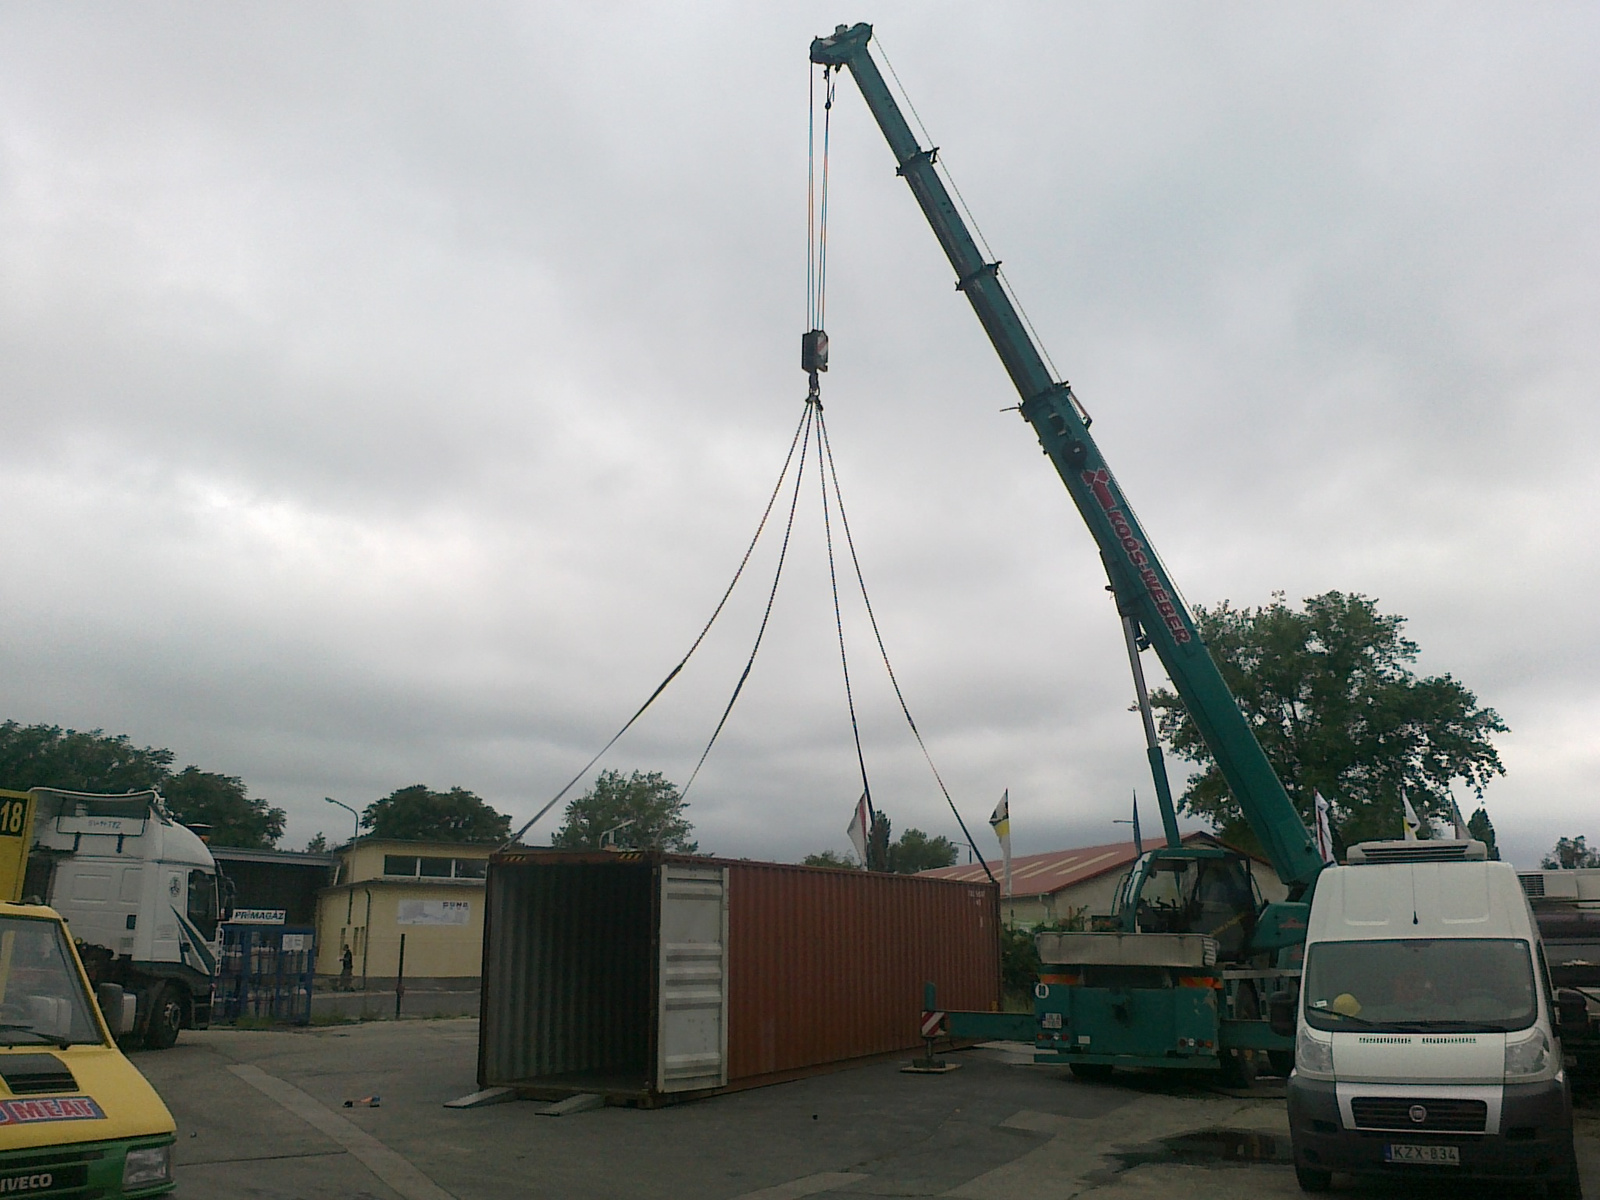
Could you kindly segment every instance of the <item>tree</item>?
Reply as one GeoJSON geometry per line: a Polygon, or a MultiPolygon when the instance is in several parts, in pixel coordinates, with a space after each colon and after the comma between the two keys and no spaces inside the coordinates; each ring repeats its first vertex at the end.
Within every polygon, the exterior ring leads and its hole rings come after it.
{"type": "Polygon", "coordinates": [[[846,855],[830,850],[826,850],[821,852],[807,855],[802,861],[802,865],[824,867],[851,869],[861,869],[859,864],[853,856],[846,855]]]}
{"type": "Polygon", "coordinates": [[[1585,835],[1575,837],[1562,837],[1540,863],[1543,869],[1572,869],[1600,867],[1600,848],[1591,849],[1587,846],[1585,835]]]}
{"type": "Polygon", "coordinates": [[[109,736],[98,729],[82,732],[51,725],[22,726],[13,719],[0,724],[0,787],[16,790],[44,787],[83,792],[120,793],[160,787],[168,775],[174,756],[171,750],[135,746],[126,735],[109,736]]]}
{"type": "MultiPolygon", "coordinates": [[[[875,811],[868,835],[867,852],[869,870],[907,874],[953,865],[959,855],[956,845],[943,836],[930,837],[922,831],[915,828],[906,829],[898,841],[890,842],[892,821],[880,808],[875,811]]],[[[802,865],[857,868],[861,865],[854,859],[830,850],[806,856],[802,865]]]]}
{"type": "Polygon", "coordinates": [[[1497,846],[1495,830],[1484,806],[1480,805],[1468,820],[1467,826],[1470,837],[1483,843],[1486,847],[1490,859],[1498,861],[1500,856],[1497,846]]]}
{"type": "MultiPolygon", "coordinates": [[[[1473,692],[1448,674],[1418,679],[1408,666],[1417,658],[1417,644],[1402,636],[1403,617],[1378,613],[1376,602],[1360,594],[1331,591],[1305,600],[1303,612],[1290,608],[1280,591],[1265,608],[1235,609],[1228,602],[1195,611],[1198,629],[1285,788],[1309,827],[1315,791],[1329,800],[1336,845],[1399,836],[1402,789],[1423,817],[1449,815],[1451,781],[1464,780],[1480,798],[1486,782],[1505,771],[1490,736],[1508,729],[1494,709],[1480,707],[1473,692]]],[[[1255,842],[1210,752],[1178,695],[1163,688],[1152,695],[1164,738],[1175,751],[1199,765],[1181,800],[1182,810],[1213,820],[1223,837],[1247,846],[1255,842]]]]}
{"type": "Polygon", "coordinates": [[[916,828],[907,828],[897,841],[889,847],[888,862],[890,871],[902,874],[915,874],[921,871],[950,866],[955,863],[958,855],[957,847],[943,835],[931,837],[916,828]]]}
{"type": "Polygon", "coordinates": [[[241,778],[202,771],[191,764],[162,782],[161,787],[169,811],[180,823],[210,825],[210,842],[215,845],[259,849],[271,849],[283,834],[286,816],[283,809],[269,806],[266,800],[249,798],[241,778]]]}
{"type": "Polygon", "coordinates": [[[310,838],[303,852],[307,853],[325,854],[329,852],[329,847],[326,835],[322,831],[310,838]]]}
{"type": "Polygon", "coordinates": [[[492,843],[505,841],[510,835],[510,816],[499,813],[472,792],[457,786],[446,792],[434,792],[422,783],[400,789],[366,807],[361,814],[361,825],[378,838],[459,843],[492,843]]]}
{"type": "Polygon", "coordinates": [[[563,824],[552,837],[552,847],[574,849],[600,849],[604,843],[628,849],[655,848],[690,854],[698,852],[698,843],[691,838],[694,829],[684,815],[686,804],[675,785],[658,772],[644,773],[635,770],[627,777],[614,770],[602,771],[588,791],[567,804],[563,824]]]}

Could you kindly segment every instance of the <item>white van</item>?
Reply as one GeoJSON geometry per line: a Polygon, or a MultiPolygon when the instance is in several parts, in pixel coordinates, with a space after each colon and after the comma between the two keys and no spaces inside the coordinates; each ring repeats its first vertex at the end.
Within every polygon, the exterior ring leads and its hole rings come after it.
{"type": "Polygon", "coordinates": [[[1273,1024],[1296,1035],[1296,1063],[1288,1084],[1288,1108],[1297,1178],[1303,1191],[1327,1191],[1333,1172],[1415,1178],[1544,1181],[1552,1198],[1578,1200],[1580,1190],[1573,1140],[1572,1106],[1559,1039],[1561,1007],[1551,989],[1537,927],[1513,866],[1488,860],[1482,842],[1433,841],[1367,843],[1350,849],[1347,866],[1327,868],[1317,881],[1309,919],[1301,994],[1274,1004],[1273,1024]]]}

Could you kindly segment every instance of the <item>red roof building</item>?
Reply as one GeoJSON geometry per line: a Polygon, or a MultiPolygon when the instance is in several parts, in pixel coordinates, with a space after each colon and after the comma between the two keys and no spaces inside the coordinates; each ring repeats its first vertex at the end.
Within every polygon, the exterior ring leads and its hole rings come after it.
{"type": "MultiPolygon", "coordinates": [[[[1002,909],[1008,923],[1025,926],[1068,920],[1079,912],[1089,915],[1110,915],[1118,886],[1137,857],[1134,842],[1126,841],[1018,857],[1012,860],[1012,895],[1002,897],[1002,909]]],[[[1287,892],[1268,863],[1254,858],[1251,871],[1265,899],[1285,899],[1287,892]]],[[[962,881],[983,881],[986,877],[983,867],[976,863],[929,870],[921,874],[962,881]]],[[[1184,844],[1223,845],[1213,834],[1196,831],[1183,836],[1184,844]]],[[[998,858],[986,864],[1003,887],[1003,864],[998,858]]],[[[1146,850],[1160,844],[1159,839],[1146,839],[1146,850]]]]}

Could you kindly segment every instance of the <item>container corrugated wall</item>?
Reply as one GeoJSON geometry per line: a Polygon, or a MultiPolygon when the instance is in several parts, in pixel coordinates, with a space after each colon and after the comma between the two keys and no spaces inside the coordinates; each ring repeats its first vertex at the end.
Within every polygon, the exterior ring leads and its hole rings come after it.
{"type": "Polygon", "coordinates": [[[924,982],[936,983],[940,1008],[987,1011],[999,1003],[998,896],[993,885],[957,884],[915,877],[737,861],[730,869],[728,1067],[730,1082],[919,1047],[918,1024],[924,982]]]}
{"type": "Polygon", "coordinates": [[[726,1086],[739,1087],[920,1046],[918,1023],[924,982],[936,983],[940,1008],[991,1011],[999,1002],[999,901],[996,887],[916,877],[678,856],[537,850],[508,852],[491,860],[487,887],[479,1064],[481,1086],[513,1085],[538,1092],[587,1091],[647,1100],[663,1092],[657,1065],[661,871],[667,862],[724,869],[727,881],[726,1008],[726,1086]]]}

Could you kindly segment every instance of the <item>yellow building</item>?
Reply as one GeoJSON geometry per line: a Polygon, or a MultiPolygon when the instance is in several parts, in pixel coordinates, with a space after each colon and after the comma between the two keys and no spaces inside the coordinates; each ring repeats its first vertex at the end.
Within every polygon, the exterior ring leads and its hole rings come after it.
{"type": "Polygon", "coordinates": [[[364,838],[339,851],[341,862],[335,884],[319,892],[317,910],[317,975],[338,978],[344,946],[351,948],[355,987],[390,988],[399,974],[401,945],[404,936],[404,978],[437,986],[458,983],[476,988],[481,967],[486,868],[493,846],[364,838]]]}

